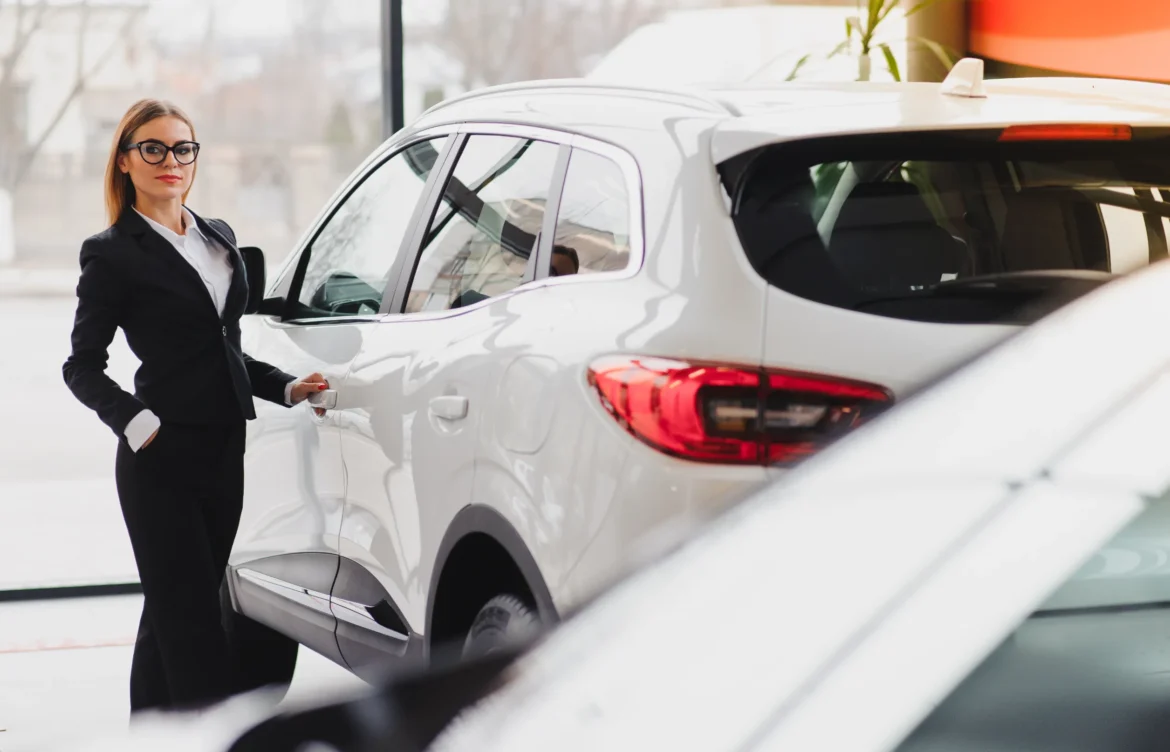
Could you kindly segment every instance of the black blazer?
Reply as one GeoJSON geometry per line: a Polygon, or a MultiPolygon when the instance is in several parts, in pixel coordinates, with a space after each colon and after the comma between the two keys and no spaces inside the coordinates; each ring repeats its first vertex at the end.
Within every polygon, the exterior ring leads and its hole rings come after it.
{"type": "Polygon", "coordinates": [[[194,218],[202,232],[228,250],[234,272],[222,319],[200,275],[180,253],[135,211],[128,208],[114,226],[84,241],[80,254],[81,273],[77,289],[78,302],[72,334],[72,352],[62,368],[65,381],[78,400],[94,411],[122,440],[127,423],[146,407],[153,411],[162,423],[207,424],[255,418],[252,396],[283,405],[285,387],[294,377],[241,352],[239,323],[247,300],[246,271],[231,228],[223,221],[194,218]],[[134,378],[135,394],[127,393],[105,373],[109,346],[118,327],[122,327],[129,345],[142,364],[134,378]]]}

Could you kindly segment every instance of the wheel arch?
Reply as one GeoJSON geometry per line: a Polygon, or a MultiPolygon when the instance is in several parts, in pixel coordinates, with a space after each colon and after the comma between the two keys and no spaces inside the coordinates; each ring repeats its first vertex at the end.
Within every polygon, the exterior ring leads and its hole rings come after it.
{"type": "Polygon", "coordinates": [[[560,619],[550,591],[536,562],[520,534],[506,518],[492,508],[481,505],[469,505],[458,512],[448,527],[437,552],[428,592],[426,626],[426,649],[429,657],[435,626],[437,596],[451,555],[459,545],[474,536],[484,536],[500,547],[516,566],[532,597],[542,622],[546,625],[556,624],[560,619]]]}

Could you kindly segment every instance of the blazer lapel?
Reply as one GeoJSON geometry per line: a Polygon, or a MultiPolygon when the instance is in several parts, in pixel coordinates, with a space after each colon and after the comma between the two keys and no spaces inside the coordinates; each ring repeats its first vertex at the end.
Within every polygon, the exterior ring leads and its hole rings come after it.
{"type": "Polygon", "coordinates": [[[143,251],[160,261],[172,272],[167,279],[161,281],[170,283],[168,286],[190,298],[204,303],[212,314],[218,318],[216,308],[199,273],[179,252],[173,245],[151,228],[143,218],[131,207],[124,211],[117,224],[123,230],[136,239],[143,251]]]}
{"type": "Polygon", "coordinates": [[[239,318],[242,314],[247,301],[247,282],[245,269],[240,251],[236,245],[223,233],[218,230],[215,225],[205,220],[192,211],[192,215],[195,219],[198,226],[205,236],[218,242],[228,253],[233,270],[232,278],[224,309],[224,319],[233,318],[239,318]]]}

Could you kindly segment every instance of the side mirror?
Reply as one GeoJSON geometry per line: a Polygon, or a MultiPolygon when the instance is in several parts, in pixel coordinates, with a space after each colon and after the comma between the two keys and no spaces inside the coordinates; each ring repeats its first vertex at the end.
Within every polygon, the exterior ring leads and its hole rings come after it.
{"type": "Polygon", "coordinates": [[[248,285],[248,295],[245,310],[245,314],[253,314],[261,312],[266,286],[266,263],[262,250],[257,247],[241,247],[240,251],[243,258],[245,273],[248,285]]]}
{"type": "Polygon", "coordinates": [[[286,309],[285,300],[279,297],[265,298],[260,303],[257,311],[248,311],[248,313],[256,313],[261,315],[282,318],[286,315],[286,309]]]}

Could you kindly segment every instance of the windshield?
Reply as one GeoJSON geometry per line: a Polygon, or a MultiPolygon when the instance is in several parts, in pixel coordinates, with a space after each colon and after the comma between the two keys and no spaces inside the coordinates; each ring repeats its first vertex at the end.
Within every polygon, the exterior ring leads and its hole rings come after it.
{"type": "Polygon", "coordinates": [[[898,748],[896,752],[966,752],[970,750],[1029,752],[1065,750],[1164,749],[1170,721],[1166,711],[1170,706],[1170,502],[1163,498],[1152,501],[1147,509],[1098,550],[992,653],[898,748]]]}
{"type": "Polygon", "coordinates": [[[736,181],[735,218],[741,241],[755,268],[772,284],[801,297],[846,308],[913,319],[985,323],[1018,319],[1020,309],[1041,294],[1074,284],[1080,292],[1166,257],[1170,222],[1170,162],[1156,145],[1132,143],[1115,144],[987,143],[966,138],[934,136],[917,145],[914,140],[888,138],[813,145],[803,150],[787,144],[762,150],[747,167],[724,169],[724,179],[736,181]],[[980,298],[956,314],[955,297],[980,298]]]}

